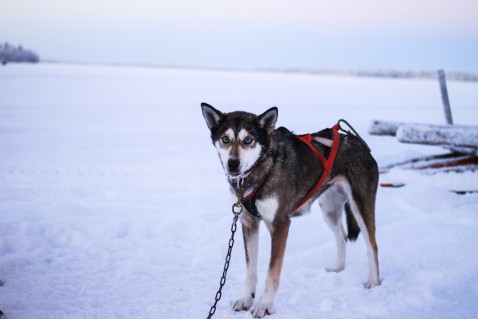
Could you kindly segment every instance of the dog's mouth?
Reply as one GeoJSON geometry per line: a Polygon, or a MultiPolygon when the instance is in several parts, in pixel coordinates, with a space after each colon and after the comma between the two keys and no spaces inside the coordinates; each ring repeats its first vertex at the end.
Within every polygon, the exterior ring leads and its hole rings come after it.
{"type": "Polygon", "coordinates": [[[251,165],[253,166],[246,165],[246,167],[241,166],[243,165],[230,165],[228,161],[228,165],[223,165],[226,176],[231,180],[238,181],[236,180],[244,179],[249,176],[256,166],[257,165],[251,165]]]}
{"type": "Polygon", "coordinates": [[[226,173],[227,177],[233,180],[242,179],[246,178],[252,171],[254,169],[252,168],[249,169],[243,172],[237,171],[233,171],[227,170],[226,173]]]}
{"type": "Polygon", "coordinates": [[[237,177],[241,175],[241,173],[239,172],[228,172],[228,175],[231,177],[237,177]]]}
{"type": "Polygon", "coordinates": [[[245,174],[240,172],[235,172],[227,171],[227,173],[226,173],[228,177],[232,179],[243,178],[247,176],[249,174],[245,174]]]}

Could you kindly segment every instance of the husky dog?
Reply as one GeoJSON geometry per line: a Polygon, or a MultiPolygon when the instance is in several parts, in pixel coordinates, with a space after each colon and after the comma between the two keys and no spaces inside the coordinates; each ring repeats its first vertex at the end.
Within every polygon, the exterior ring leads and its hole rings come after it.
{"type": "Polygon", "coordinates": [[[365,143],[358,137],[352,134],[337,134],[340,145],[336,151],[335,160],[328,174],[323,174],[326,166],[319,156],[326,156],[331,150],[331,139],[327,135],[326,130],[310,135],[315,138],[308,144],[285,128],[274,128],[278,115],[278,109],[274,107],[259,115],[240,111],[224,113],[205,103],[201,103],[202,112],[211,134],[212,141],[217,150],[232,191],[239,199],[244,209],[240,216],[244,241],[247,273],[244,293],[232,306],[235,311],[251,310],[253,317],[261,318],[275,312],[273,302],[280,283],[280,277],[291,218],[309,211],[312,204],[317,198],[325,220],[335,236],[337,251],[335,266],[328,271],[340,272],[345,268],[346,240],[355,241],[362,230],[367,247],[369,270],[368,280],[364,285],[369,288],[380,284],[379,275],[378,250],[375,235],[375,202],[378,179],[378,168],[365,143]],[[263,220],[271,236],[271,254],[264,292],[259,302],[254,304],[257,280],[258,242],[259,224],[263,220]],[[347,234],[342,224],[342,216],[344,209],[348,230],[347,234]],[[320,186],[316,183],[323,175],[324,179],[320,186]]]}

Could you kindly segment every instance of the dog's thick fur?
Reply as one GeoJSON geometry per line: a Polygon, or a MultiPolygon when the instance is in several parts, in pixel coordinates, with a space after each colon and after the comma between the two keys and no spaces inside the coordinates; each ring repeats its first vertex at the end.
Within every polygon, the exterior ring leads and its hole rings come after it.
{"type": "MultiPolygon", "coordinates": [[[[246,210],[240,215],[245,247],[247,274],[244,294],[232,305],[236,311],[251,310],[254,317],[263,317],[274,312],[273,301],[279,286],[281,272],[291,218],[309,211],[312,203],[318,199],[325,221],[334,233],[337,247],[337,255],[335,266],[329,271],[340,272],[345,266],[346,240],[355,240],[361,230],[368,248],[369,274],[365,287],[369,288],[380,284],[379,277],[378,250],[375,235],[375,200],[378,181],[378,170],[376,162],[363,142],[354,135],[340,135],[341,143],[333,166],[325,181],[316,194],[295,212],[291,209],[309,193],[323,172],[323,166],[318,157],[295,135],[285,128],[274,129],[278,114],[277,108],[271,108],[259,116],[245,112],[222,113],[206,103],[202,103],[202,112],[233,192],[237,195],[242,191],[244,198],[262,184],[257,191],[255,205],[260,216],[255,216],[246,210]],[[259,302],[254,305],[257,280],[258,240],[259,222],[264,221],[271,235],[271,254],[264,292],[259,302]],[[342,224],[342,215],[344,210],[348,230],[347,234],[342,224]]],[[[313,146],[323,154],[328,151],[328,147],[314,141],[313,146]]]]}

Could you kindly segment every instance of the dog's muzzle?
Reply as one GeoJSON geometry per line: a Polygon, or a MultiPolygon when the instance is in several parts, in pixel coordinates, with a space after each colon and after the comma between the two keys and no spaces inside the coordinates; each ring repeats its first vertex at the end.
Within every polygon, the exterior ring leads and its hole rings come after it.
{"type": "Polygon", "coordinates": [[[229,159],[227,163],[227,168],[229,175],[234,176],[232,177],[239,176],[240,174],[239,168],[240,166],[240,161],[237,159],[229,159]]]}

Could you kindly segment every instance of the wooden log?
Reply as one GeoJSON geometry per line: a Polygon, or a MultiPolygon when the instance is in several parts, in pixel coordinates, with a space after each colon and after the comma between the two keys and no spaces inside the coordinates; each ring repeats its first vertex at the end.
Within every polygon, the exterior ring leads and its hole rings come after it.
{"type": "Polygon", "coordinates": [[[368,133],[372,135],[377,135],[384,136],[382,135],[391,136],[395,136],[399,126],[405,123],[397,122],[385,121],[377,120],[373,120],[371,125],[369,128],[368,133]]]}
{"type": "Polygon", "coordinates": [[[443,146],[453,148],[468,148],[472,149],[476,152],[478,148],[478,126],[450,125],[437,125],[415,124],[401,124],[396,133],[397,138],[400,142],[443,146]]]}

